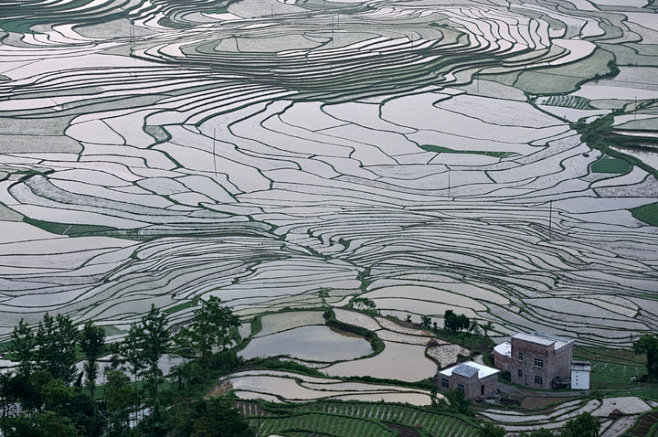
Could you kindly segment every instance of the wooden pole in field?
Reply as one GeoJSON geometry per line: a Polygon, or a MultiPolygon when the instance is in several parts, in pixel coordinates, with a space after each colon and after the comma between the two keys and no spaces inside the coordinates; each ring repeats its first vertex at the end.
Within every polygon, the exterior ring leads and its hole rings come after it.
{"type": "Polygon", "coordinates": [[[451,173],[449,167],[448,170],[448,197],[451,197],[451,173]]]}
{"type": "Polygon", "coordinates": [[[215,179],[217,179],[217,172],[216,153],[216,127],[213,132],[213,157],[214,171],[215,179]]]}
{"type": "Polygon", "coordinates": [[[549,242],[551,239],[552,219],[552,205],[553,201],[551,200],[549,203],[549,213],[548,232],[548,236],[549,242]]]}

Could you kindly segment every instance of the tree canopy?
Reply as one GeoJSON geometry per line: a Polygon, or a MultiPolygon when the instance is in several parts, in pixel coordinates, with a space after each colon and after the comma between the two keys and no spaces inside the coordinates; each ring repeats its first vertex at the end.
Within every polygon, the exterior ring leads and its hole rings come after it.
{"type": "Polygon", "coordinates": [[[658,379],[658,335],[654,334],[649,335],[644,335],[633,343],[633,351],[637,354],[646,354],[646,366],[650,379],[658,379]]]}
{"type": "Polygon", "coordinates": [[[187,326],[179,330],[185,333],[187,361],[175,368],[170,376],[174,383],[177,377],[185,376],[187,383],[164,385],[165,376],[159,362],[165,354],[179,353],[180,349],[172,349],[167,315],[154,306],[139,322],[133,323],[123,340],[109,345],[105,344],[105,331],[89,320],[79,331],[67,316],[46,314],[35,328],[21,320],[12,333],[8,353],[18,364],[15,373],[0,373],[0,434],[13,437],[75,436],[86,437],[123,437],[177,435],[182,436],[223,436],[250,437],[255,435],[227,399],[199,401],[200,393],[206,393],[208,383],[235,369],[240,361],[232,347],[239,338],[237,329],[240,324],[238,317],[216,297],[202,302],[187,326]],[[104,373],[103,390],[95,390],[98,379],[98,361],[106,354],[110,355],[110,364],[104,373]],[[84,356],[83,371],[75,384],[76,346],[84,356]],[[124,373],[126,368],[134,375],[134,381],[124,373]]]}
{"type": "Polygon", "coordinates": [[[239,340],[239,334],[237,329],[240,325],[239,318],[235,315],[230,307],[223,306],[221,299],[212,296],[207,300],[202,302],[201,307],[194,311],[194,317],[192,323],[186,328],[181,328],[175,340],[181,354],[192,353],[195,357],[199,357],[202,364],[207,365],[214,348],[224,350],[233,342],[239,340]]]}
{"type": "Polygon", "coordinates": [[[462,330],[467,330],[470,325],[470,321],[467,316],[462,314],[458,315],[451,310],[446,310],[444,314],[444,328],[448,331],[452,333],[456,333],[462,330]]]}
{"type": "Polygon", "coordinates": [[[567,422],[560,435],[562,437],[598,437],[600,425],[599,420],[588,412],[584,412],[567,422]]]}

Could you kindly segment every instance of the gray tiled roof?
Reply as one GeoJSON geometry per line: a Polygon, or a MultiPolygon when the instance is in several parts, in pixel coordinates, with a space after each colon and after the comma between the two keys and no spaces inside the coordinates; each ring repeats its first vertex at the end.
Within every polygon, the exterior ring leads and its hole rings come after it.
{"type": "Polygon", "coordinates": [[[460,375],[469,378],[477,374],[479,370],[479,369],[474,367],[467,364],[460,364],[455,369],[454,368],[452,373],[460,375]]]}

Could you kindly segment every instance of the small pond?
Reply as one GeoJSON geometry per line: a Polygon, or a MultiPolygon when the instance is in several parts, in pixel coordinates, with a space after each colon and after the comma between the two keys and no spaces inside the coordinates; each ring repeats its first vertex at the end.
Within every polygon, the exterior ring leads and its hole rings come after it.
{"type": "Polygon", "coordinates": [[[269,357],[286,355],[303,360],[327,362],[333,362],[358,358],[373,353],[369,342],[361,337],[335,331],[324,325],[304,326],[273,334],[255,338],[239,354],[242,358],[247,359],[258,357],[269,357]]]}

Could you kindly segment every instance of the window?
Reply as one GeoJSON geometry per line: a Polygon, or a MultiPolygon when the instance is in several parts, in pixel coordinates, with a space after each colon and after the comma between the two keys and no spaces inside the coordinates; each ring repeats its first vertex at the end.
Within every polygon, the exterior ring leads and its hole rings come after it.
{"type": "Polygon", "coordinates": [[[523,354],[522,352],[518,352],[517,355],[519,361],[522,361],[523,359],[523,354]]]}
{"type": "Polygon", "coordinates": [[[521,378],[523,377],[523,373],[522,369],[518,369],[517,375],[520,379],[521,378]]]}
{"type": "Polygon", "coordinates": [[[462,392],[462,393],[465,392],[465,388],[463,384],[458,384],[458,390],[462,392]]]}
{"type": "Polygon", "coordinates": [[[542,358],[535,358],[534,361],[534,365],[537,367],[543,367],[544,361],[542,358]]]}
{"type": "Polygon", "coordinates": [[[444,389],[449,389],[449,379],[445,378],[442,378],[441,383],[441,387],[444,389]]]}
{"type": "Polygon", "coordinates": [[[535,374],[534,380],[535,384],[539,385],[543,385],[543,380],[542,376],[536,375],[535,374]]]}

